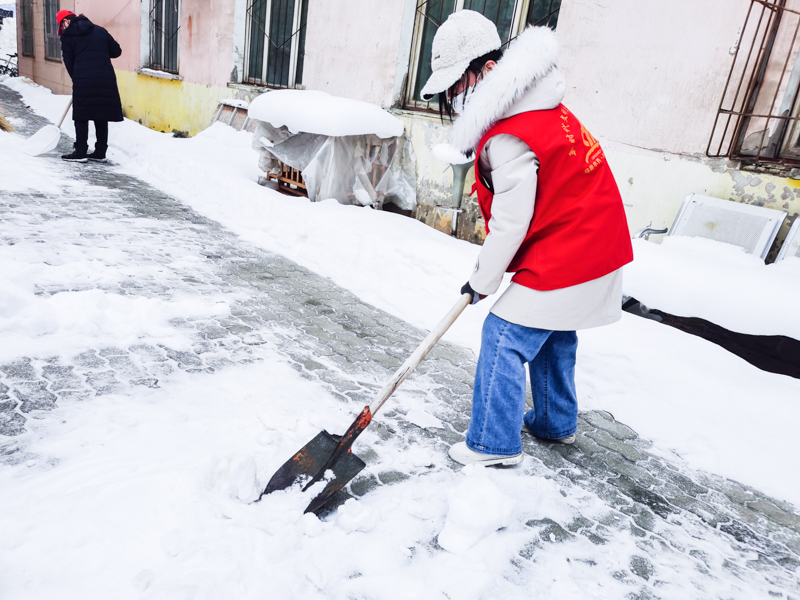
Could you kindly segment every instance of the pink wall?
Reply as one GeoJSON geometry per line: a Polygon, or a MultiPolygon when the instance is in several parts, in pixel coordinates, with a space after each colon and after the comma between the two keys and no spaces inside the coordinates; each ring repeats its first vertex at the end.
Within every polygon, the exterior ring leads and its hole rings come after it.
{"type": "Polygon", "coordinates": [[[74,11],[78,14],[84,14],[94,23],[105,28],[120,45],[122,49],[121,57],[112,61],[115,69],[134,70],[139,67],[140,29],[140,3],[126,0],[74,0],[74,11]]]}
{"type": "Polygon", "coordinates": [[[184,80],[198,84],[225,86],[229,80],[233,65],[233,54],[234,0],[184,0],[181,4],[181,21],[179,59],[179,71],[184,80]]]}
{"type": "MultiPolygon", "coordinates": [[[[185,81],[208,85],[226,85],[230,78],[233,50],[234,0],[184,0],[181,4],[181,27],[179,35],[179,72],[185,81]]],[[[84,14],[94,22],[106,28],[121,45],[123,52],[122,56],[114,61],[115,68],[128,71],[134,71],[142,66],[141,53],[141,42],[142,2],[123,0],[74,0],[75,12],[84,14]]],[[[62,2],[62,6],[69,9],[68,2],[62,2]]]]}
{"type": "Polygon", "coordinates": [[[399,50],[405,0],[311,0],[309,7],[306,43],[306,54],[303,77],[306,88],[324,91],[332,94],[373,103],[387,108],[391,106],[393,89],[399,50]]]}

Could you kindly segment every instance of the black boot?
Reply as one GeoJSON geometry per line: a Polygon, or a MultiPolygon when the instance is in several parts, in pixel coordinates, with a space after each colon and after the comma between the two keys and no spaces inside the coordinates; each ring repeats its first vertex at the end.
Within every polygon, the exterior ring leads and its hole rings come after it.
{"type": "Polygon", "coordinates": [[[107,162],[106,153],[107,148],[96,144],[94,151],[86,156],[88,159],[95,162],[107,162]]]}
{"type": "Polygon", "coordinates": [[[63,154],[61,158],[64,160],[74,162],[80,162],[84,163],[88,161],[87,154],[87,146],[84,145],[79,148],[78,144],[74,144],[74,149],[72,153],[64,155],[63,154]]]}

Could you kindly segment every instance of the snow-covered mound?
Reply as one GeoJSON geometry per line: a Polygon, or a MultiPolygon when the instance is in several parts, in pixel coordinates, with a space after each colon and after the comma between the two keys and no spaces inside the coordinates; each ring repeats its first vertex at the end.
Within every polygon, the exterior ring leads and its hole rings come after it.
{"type": "Polygon", "coordinates": [[[16,18],[12,17],[3,19],[2,25],[0,25],[0,61],[5,62],[7,58],[7,55],[17,53],[17,40],[16,33],[17,27],[16,18]]]}
{"type": "Polygon", "coordinates": [[[372,134],[382,138],[398,137],[403,135],[404,127],[403,122],[374,104],[342,98],[318,91],[294,90],[277,90],[265,93],[253,100],[249,108],[249,118],[267,122],[276,127],[287,126],[293,133],[302,132],[334,137],[372,134]]]}
{"type": "Polygon", "coordinates": [[[800,299],[800,259],[790,257],[778,263],[767,265],[761,260],[732,245],[705,239],[675,236],[665,238],[660,245],[641,240],[633,240],[635,261],[625,268],[624,294],[634,297],[647,306],[678,316],[702,318],[736,332],[757,335],[784,335],[800,340],[800,321],[797,317],[797,304],[800,299]]]}

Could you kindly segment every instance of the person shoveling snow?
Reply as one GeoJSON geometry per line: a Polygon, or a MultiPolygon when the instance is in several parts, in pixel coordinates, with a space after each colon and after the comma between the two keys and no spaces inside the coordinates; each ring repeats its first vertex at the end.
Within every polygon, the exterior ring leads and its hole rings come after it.
{"type": "Polygon", "coordinates": [[[96,161],[105,163],[108,144],[108,122],[123,122],[122,107],[111,59],[121,56],[121,47],[105,29],[92,23],[87,17],[63,10],[57,14],[64,64],[73,82],[73,119],[75,124],[76,138],[73,153],[61,156],[64,160],[78,162],[96,161]],[[88,153],[88,123],[91,119],[94,123],[97,139],[93,153],[88,153]]]}
{"type": "Polygon", "coordinates": [[[554,442],[571,443],[575,440],[578,411],[575,381],[577,330],[611,324],[621,319],[622,267],[634,258],[621,197],[601,146],[562,103],[566,82],[554,64],[559,50],[554,32],[545,27],[528,28],[504,55],[495,25],[478,12],[463,10],[452,14],[439,28],[433,41],[432,74],[421,92],[426,101],[437,95],[443,120],[458,115],[449,143],[466,155],[476,154],[476,187],[488,234],[473,272],[461,291],[474,295],[473,304],[497,291],[505,272],[515,272],[511,285],[495,304],[485,322],[474,388],[472,414],[466,441],[451,446],[450,457],[461,464],[512,465],[522,461],[521,430],[554,442]],[[534,408],[525,413],[525,365],[530,371],[534,408]]]}

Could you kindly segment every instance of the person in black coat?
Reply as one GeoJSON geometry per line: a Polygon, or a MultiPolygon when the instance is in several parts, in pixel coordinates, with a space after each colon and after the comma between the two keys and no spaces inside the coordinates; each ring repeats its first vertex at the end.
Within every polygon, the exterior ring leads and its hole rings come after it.
{"type": "Polygon", "coordinates": [[[57,16],[64,64],[73,82],[73,119],[75,123],[76,139],[73,153],[61,157],[66,160],[84,162],[88,159],[105,162],[108,143],[108,121],[119,122],[123,120],[122,108],[115,73],[110,59],[121,56],[121,47],[105,29],[92,23],[87,17],[61,10],[57,16]],[[94,151],[88,155],[88,123],[94,120],[97,139],[94,151]]]}

